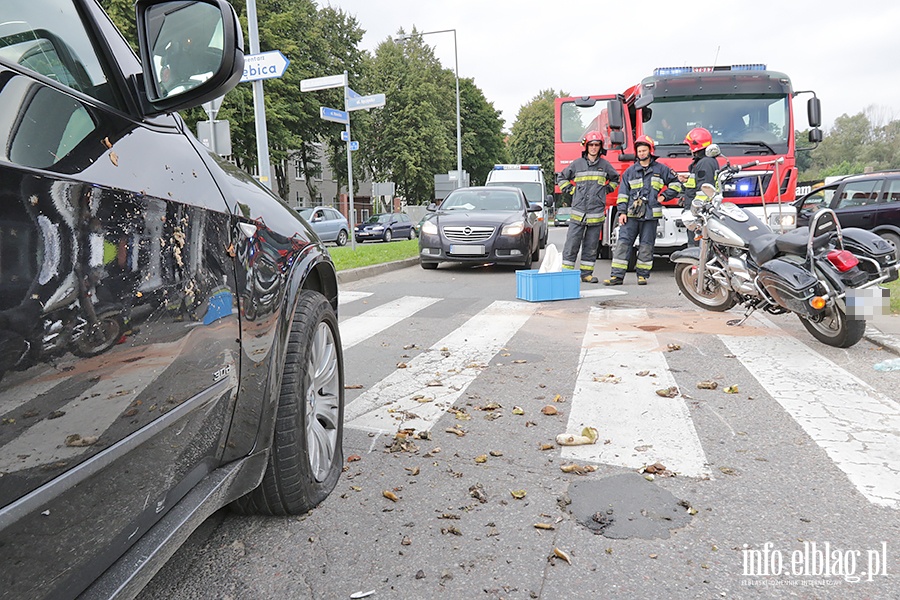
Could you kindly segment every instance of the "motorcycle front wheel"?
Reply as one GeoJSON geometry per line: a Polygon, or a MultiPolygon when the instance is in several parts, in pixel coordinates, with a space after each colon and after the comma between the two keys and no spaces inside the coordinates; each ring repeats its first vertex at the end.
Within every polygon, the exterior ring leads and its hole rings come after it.
{"type": "Polygon", "coordinates": [[[728,310],[736,304],[736,297],[732,291],[724,288],[708,275],[702,293],[698,293],[696,284],[697,278],[697,265],[685,263],[678,263],[675,268],[675,278],[677,286],[690,301],[704,309],[716,312],[723,312],[728,310]]]}
{"type": "Polygon", "coordinates": [[[826,314],[819,322],[800,317],[801,322],[811,335],[821,342],[827,345],[840,348],[849,348],[861,340],[865,332],[866,326],[866,320],[847,319],[846,313],[833,304],[826,308],[826,314]]]}
{"type": "Polygon", "coordinates": [[[97,315],[98,323],[92,328],[87,324],[83,333],[72,341],[72,353],[81,357],[92,357],[107,351],[118,342],[125,330],[124,320],[120,311],[110,311],[97,315]]]}

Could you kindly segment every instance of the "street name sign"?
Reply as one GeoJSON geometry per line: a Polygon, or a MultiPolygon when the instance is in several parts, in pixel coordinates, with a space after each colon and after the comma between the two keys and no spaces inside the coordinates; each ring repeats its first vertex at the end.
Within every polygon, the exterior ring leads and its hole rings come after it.
{"type": "Polygon", "coordinates": [[[244,58],[244,70],[240,81],[244,82],[281,77],[285,71],[290,62],[280,51],[276,50],[258,54],[246,55],[244,58]]]}
{"type": "Polygon", "coordinates": [[[349,98],[347,101],[347,110],[350,111],[365,109],[375,108],[384,106],[386,102],[385,94],[372,94],[374,95],[363,96],[356,98],[349,98]]]}
{"type": "Polygon", "coordinates": [[[320,107],[320,117],[325,120],[345,124],[349,124],[349,116],[348,112],[326,107],[320,107]]]}

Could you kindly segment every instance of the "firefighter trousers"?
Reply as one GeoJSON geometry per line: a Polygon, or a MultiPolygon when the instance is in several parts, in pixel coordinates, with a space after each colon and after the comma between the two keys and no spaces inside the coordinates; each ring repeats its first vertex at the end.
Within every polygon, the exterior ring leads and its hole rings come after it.
{"type": "Polygon", "coordinates": [[[628,261],[635,239],[639,239],[639,246],[637,252],[636,273],[638,277],[648,278],[653,265],[653,250],[655,242],[658,221],[654,219],[641,220],[635,219],[628,219],[625,224],[619,227],[617,244],[614,249],[610,275],[624,280],[628,265],[628,261]]]}
{"type": "Polygon", "coordinates": [[[580,272],[582,276],[592,275],[599,250],[600,239],[602,232],[602,223],[587,225],[582,222],[569,220],[567,235],[563,253],[562,268],[567,269],[573,269],[580,250],[581,251],[580,272]]]}

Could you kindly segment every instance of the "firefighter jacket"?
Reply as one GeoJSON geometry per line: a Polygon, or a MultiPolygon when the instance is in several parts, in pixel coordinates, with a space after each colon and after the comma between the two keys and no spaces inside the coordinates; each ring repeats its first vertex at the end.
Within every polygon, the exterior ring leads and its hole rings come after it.
{"type": "Polygon", "coordinates": [[[698,152],[689,167],[689,174],[687,179],[684,184],[684,190],[682,206],[686,207],[690,207],[693,200],[696,198],[702,201],[709,201],[710,199],[701,190],[701,184],[708,183],[715,186],[715,180],[719,167],[718,161],[714,158],[698,152]]]}
{"type": "Polygon", "coordinates": [[[616,190],[619,182],[619,175],[611,164],[600,155],[595,161],[588,161],[584,152],[581,158],[575,160],[558,175],[557,182],[563,194],[572,194],[570,221],[579,222],[589,226],[601,224],[605,219],[606,196],[616,190]]]}
{"type": "Polygon", "coordinates": [[[637,161],[623,173],[617,201],[617,212],[626,214],[630,218],[641,220],[658,219],[662,217],[662,206],[659,202],[658,196],[662,193],[665,200],[673,199],[682,193],[683,189],[675,171],[666,165],[658,162],[654,156],[646,167],[637,161]]]}

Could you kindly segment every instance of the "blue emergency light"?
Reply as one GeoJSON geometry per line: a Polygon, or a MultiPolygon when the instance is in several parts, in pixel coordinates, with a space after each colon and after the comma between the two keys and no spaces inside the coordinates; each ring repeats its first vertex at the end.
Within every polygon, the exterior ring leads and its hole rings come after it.
{"type": "Polygon", "coordinates": [[[653,71],[654,76],[673,76],[696,73],[707,73],[721,71],[765,71],[768,65],[762,64],[737,64],[739,65],[721,66],[706,66],[696,67],[692,66],[672,67],[657,68],[653,71]]]}
{"type": "Polygon", "coordinates": [[[504,164],[502,165],[498,164],[493,167],[493,170],[540,170],[540,165],[508,165],[504,164]]]}

